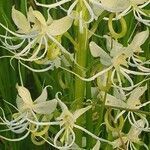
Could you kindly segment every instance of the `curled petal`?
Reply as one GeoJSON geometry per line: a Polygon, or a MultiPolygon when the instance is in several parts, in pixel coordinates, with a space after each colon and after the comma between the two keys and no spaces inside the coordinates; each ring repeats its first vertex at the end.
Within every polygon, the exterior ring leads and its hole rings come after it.
{"type": "Polygon", "coordinates": [[[48,97],[47,92],[47,88],[51,86],[46,86],[43,90],[41,94],[34,102],[34,103],[45,102],[47,99],[47,95],[48,97]]]}
{"type": "Polygon", "coordinates": [[[25,67],[26,68],[34,72],[45,72],[49,70],[52,70],[53,68],[54,67],[50,64],[48,67],[41,69],[36,69],[31,67],[27,65],[21,61],[19,59],[19,63],[25,67]]]}
{"type": "Polygon", "coordinates": [[[62,94],[60,92],[56,93],[56,96],[55,96],[58,101],[59,104],[62,110],[62,111],[67,110],[68,110],[68,107],[64,104],[66,103],[64,103],[59,99],[58,94],[62,94]]]}

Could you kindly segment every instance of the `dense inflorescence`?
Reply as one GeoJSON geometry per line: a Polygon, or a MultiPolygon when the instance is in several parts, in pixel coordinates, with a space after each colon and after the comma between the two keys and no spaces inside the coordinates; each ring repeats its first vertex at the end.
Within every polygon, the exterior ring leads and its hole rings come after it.
{"type": "MultiPolygon", "coordinates": [[[[150,147],[145,142],[142,135],[150,132],[149,113],[146,108],[150,103],[150,99],[144,99],[143,96],[149,88],[148,82],[150,73],[150,60],[146,59],[145,55],[145,51],[150,52],[142,47],[147,42],[149,37],[150,15],[148,8],[150,0],[56,0],[56,2],[48,4],[44,4],[34,0],[35,5],[44,8],[45,14],[31,6],[27,6],[25,14],[18,10],[13,5],[11,15],[16,30],[14,31],[0,22],[0,26],[4,29],[5,34],[0,34],[1,48],[7,55],[0,56],[1,59],[10,58],[10,64],[14,69],[13,60],[18,61],[18,72],[20,85],[16,84],[17,93],[16,100],[16,106],[5,100],[5,105],[9,106],[13,113],[8,117],[4,108],[0,107],[0,125],[2,128],[0,135],[0,139],[13,142],[22,140],[30,136],[33,143],[37,145],[42,145],[46,143],[55,148],[60,150],[75,149],[86,149],[99,150],[99,148],[133,150],[144,149],[149,150],[150,147]],[[59,72],[58,82],[61,88],[56,89],[54,94],[51,84],[45,86],[40,96],[33,100],[29,90],[25,84],[24,78],[22,74],[22,67],[30,72],[39,73],[43,73],[59,72]],[[129,32],[129,26],[127,17],[130,15],[137,24],[133,30],[129,32]],[[66,85],[70,82],[73,84],[67,92],[70,97],[69,101],[65,99],[66,85]],[[53,9],[56,11],[64,12],[61,18],[57,18],[52,15],[53,9]],[[13,132],[18,138],[13,138],[5,136],[2,132],[9,132],[13,132]],[[106,29],[103,35],[96,34],[97,28],[106,29]],[[92,123],[93,131],[88,125],[89,116],[92,123]],[[52,88],[52,93],[50,100],[48,100],[50,96],[47,91],[52,88]],[[122,42],[127,33],[129,35],[127,41],[122,42]],[[105,22],[108,26],[101,26],[101,21],[105,22]],[[138,30],[138,23],[142,26],[142,30],[138,30]],[[90,145],[85,141],[91,139],[90,145]],[[65,39],[69,44],[64,44],[65,39]],[[141,79],[136,81],[138,77],[141,79]]],[[[57,76],[53,76],[53,80],[57,80],[57,76]]]]}

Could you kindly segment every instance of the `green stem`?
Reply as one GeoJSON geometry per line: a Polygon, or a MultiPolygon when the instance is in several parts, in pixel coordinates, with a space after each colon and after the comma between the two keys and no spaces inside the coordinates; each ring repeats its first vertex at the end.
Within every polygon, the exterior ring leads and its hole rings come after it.
{"type": "MultiPolygon", "coordinates": [[[[78,34],[78,40],[79,50],[77,50],[76,55],[76,60],[79,65],[84,68],[86,67],[86,63],[87,51],[87,43],[88,45],[87,36],[87,31],[85,28],[84,31],[81,35],[81,33],[78,34]]],[[[75,80],[75,99],[77,103],[76,104],[76,109],[78,109],[82,107],[83,105],[85,89],[85,82],[76,77],[75,80]]],[[[78,136],[76,143],[80,145],[81,145],[82,132],[81,134],[81,132],[77,132],[77,138],[78,136]]],[[[85,76],[85,74],[84,70],[79,69],[81,68],[77,68],[76,67],[75,72],[78,74],[82,76],[85,76]]],[[[83,124],[82,123],[82,118],[77,121],[78,126],[79,125],[83,124]]]]}
{"type": "MultiPolygon", "coordinates": [[[[83,30],[82,34],[80,31],[80,27],[78,23],[78,30],[77,37],[78,49],[76,51],[76,61],[81,68],[77,67],[75,68],[75,72],[80,75],[84,77],[85,77],[85,70],[84,72],[83,68],[86,68],[87,53],[88,39],[88,25],[84,24],[83,30]]],[[[78,109],[83,107],[83,103],[85,94],[86,86],[85,82],[76,77],[75,80],[75,101],[77,102],[75,107],[78,109]]],[[[77,7],[77,11],[80,12],[82,9],[82,15],[84,19],[88,17],[87,15],[88,15],[82,2],[83,1],[80,1],[77,7]]],[[[79,138],[76,138],[76,142],[80,147],[82,144],[82,132],[77,130],[76,135],[79,138]]],[[[77,122],[78,125],[82,125],[82,117],[78,119],[77,122]]]]}
{"type": "MultiPolygon", "coordinates": [[[[91,111],[87,111],[86,118],[86,129],[89,131],[93,133],[93,129],[92,114],[92,109],[91,111]]],[[[92,95],[91,90],[92,83],[91,82],[87,82],[86,85],[86,99],[89,100],[90,100],[92,95]]],[[[86,140],[87,138],[86,143],[87,141],[86,148],[89,149],[92,147],[93,147],[93,141],[91,137],[92,136],[87,135],[86,140]]],[[[90,68],[91,68],[91,60],[92,62],[91,57],[91,55],[89,50],[88,49],[87,56],[88,54],[87,59],[87,67],[90,68]]],[[[87,73],[87,76],[90,76],[91,73],[91,69],[89,69],[87,73]]]]}

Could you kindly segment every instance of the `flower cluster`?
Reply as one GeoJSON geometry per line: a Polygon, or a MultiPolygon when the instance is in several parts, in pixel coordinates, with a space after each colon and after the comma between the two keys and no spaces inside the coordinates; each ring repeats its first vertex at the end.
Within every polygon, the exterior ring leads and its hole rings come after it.
{"type": "Polygon", "coordinates": [[[4,110],[0,107],[1,110],[3,115],[0,119],[1,121],[0,125],[5,126],[7,127],[3,131],[3,132],[9,130],[17,134],[21,134],[24,133],[24,135],[16,139],[12,139],[2,136],[0,136],[3,139],[10,141],[18,141],[22,140],[31,134],[31,138],[33,142],[37,145],[40,145],[46,142],[53,146],[54,147],[60,149],[69,149],[74,143],[76,138],[74,130],[75,128],[81,130],[96,139],[96,140],[108,143],[112,145],[112,143],[111,142],[99,137],[95,136],[95,135],[84,128],[76,124],[76,120],[82,115],[89,110],[92,106],[90,105],[84,108],[79,109],[72,113],[64,103],[59,99],[58,94],[60,93],[57,93],[54,99],[50,100],[47,101],[47,88],[50,86],[46,86],[43,90],[40,96],[34,101],[32,99],[29,90],[22,86],[17,86],[18,94],[16,99],[16,103],[17,107],[16,107],[11,104],[7,102],[10,105],[17,111],[12,115],[12,119],[10,120],[7,119],[4,110]],[[51,126],[56,126],[56,125],[60,127],[60,130],[53,138],[50,136],[48,131],[51,126]],[[58,111],[57,107],[58,104],[61,109],[61,112],[58,112],[59,116],[57,118],[53,112],[58,111]],[[36,139],[40,138],[41,140],[39,141],[36,139]]]}
{"type": "Polygon", "coordinates": [[[6,28],[6,35],[2,37],[5,39],[1,42],[3,43],[5,49],[7,50],[12,54],[11,59],[18,59],[21,64],[29,69],[33,71],[37,71],[30,67],[25,64],[24,61],[30,62],[34,62],[48,65],[48,67],[41,70],[39,71],[46,71],[50,69],[54,69],[54,67],[58,68],[60,66],[61,60],[61,55],[66,54],[70,55],[70,53],[60,44],[61,40],[61,36],[71,27],[72,23],[73,20],[68,16],[65,17],[57,20],[53,20],[48,10],[48,19],[46,20],[42,14],[38,11],[34,10],[30,7],[28,12],[27,13],[27,17],[19,11],[17,10],[13,7],[12,10],[12,18],[14,22],[17,27],[17,31],[15,32],[12,31],[3,25],[1,23],[1,25],[5,30],[6,28]],[[16,42],[16,40],[20,41],[19,44],[11,43],[15,40],[16,42]],[[9,32],[13,37],[7,36],[9,32]]]}

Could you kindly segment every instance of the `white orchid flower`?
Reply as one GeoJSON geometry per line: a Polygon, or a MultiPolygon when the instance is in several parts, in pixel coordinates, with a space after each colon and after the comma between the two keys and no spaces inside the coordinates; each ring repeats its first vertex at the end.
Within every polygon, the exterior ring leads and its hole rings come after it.
{"type": "Polygon", "coordinates": [[[18,91],[18,95],[16,100],[17,106],[18,107],[16,107],[9,103],[12,106],[18,111],[17,113],[13,114],[13,120],[9,121],[6,118],[3,110],[1,109],[3,113],[3,118],[1,118],[2,122],[3,125],[7,125],[8,129],[16,133],[21,133],[25,131],[30,123],[39,122],[37,117],[36,114],[43,115],[49,115],[53,112],[55,111],[57,104],[57,100],[55,99],[49,101],[45,101],[47,100],[47,87],[44,88],[42,93],[33,103],[29,90],[22,86],[17,86],[18,91]]]}
{"type": "MultiPolygon", "coordinates": [[[[25,64],[21,61],[29,61],[31,62],[40,60],[44,58],[45,58],[49,48],[49,44],[53,43],[64,53],[68,55],[73,59],[72,55],[62,46],[58,40],[57,41],[58,36],[62,36],[71,26],[73,20],[69,17],[67,16],[57,20],[53,20],[48,11],[48,17],[47,22],[44,17],[39,11],[35,10],[34,10],[30,7],[28,12],[27,13],[27,17],[13,7],[12,10],[12,18],[14,22],[18,29],[16,32],[14,32],[10,30],[6,27],[4,25],[0,24],[6,31],[6,36],[4,36],[5,41],[2,41],[3,44],[5,49],[6,49],[13,54],[12,59],[14,58],[18,59],[21,63],[21,64],[30,69],[34,71],[35,70],[25,64]],[[17,38],[23,41],[16,45],[9,44],[8,41],[7,36],[7,32],[8,32],[17,38]],[[22,49],[23,45],[27,40],[27,45],[22,49]]],[[[51,66],[51,62],[50,65],[46,70],[53,68],[51,66]]],[[[14,39],[12,38],[8,40],[10,40],[14,39]]],[[[42,70],[45,71],[45,70],[46,69],[42,70]]]]}
{"type": "Polygon", "coordinates": [[[150,14],[149,14],[147,10],[144,10],[144,7],[148,6],[148,5],[150,2],[150,0],[125,0],[127,1],[121,0],[106,0],[108,1],[104,0],[89,0],[92,2],[96,4],[105,10],[109,11],[110,12],[116,13],[116,19],[118,19],[123,16],[127,15],[129,12],[133,11],[135,18],[140,22],[144,23],[146,25],[150,26],[150,20],[146,19],[143,18],[145,17],[149,17],[150,14]]]}
{"type": "MultiPolygon", "coordinates": [[[[62,112],[60,116],[56,119],[59,124],[61,129],[60,130],[56,135],[54,138],[54,144],[53,146],[59,149],[68,149],[74,144],[76,137],[75,138],[74,128],[76,128],[83,131],[84,132],[88,134],[97,140],[111,144],[112,144],[111,142],[106,140],[102,138],[100,138],[96,136],[84,128],[78,125],[76,125],[76,120],[83,114],[90,109],[91,109],[91,106],[88,106],[84,108],[79,109],[74,112],[73,113],[69,111],[68,107],[58,98],[58,93],[56,96],[59,104],[61,108],[62,112]],[[60,142],[58,142],[59,137],[62,144],[61,145],[60,142]]],[[[52,145],[48,140],[47,142],[52,145]]]]}
{"type": "Polygon", "coordinates": [[[149,30],[147,29],[146,31],[142,31],[142,32],[136,34],[132,41],[128,46],[127,48],[130,50],[131,49],[133,51],[131,57],[129,57],[128,61],[129,65],[133,67],[137,67],[140,71],[144,73],[145,71],[145,73],[148,72],[146,73],[150,72],[150,69],[145,67],[144,65],[149,64],[150,64],[150,61],[146,61],[144,62],[141,60],[139,55],[137,55],[144,52],[141,48],[141,47],[145,42],[148,39],[149,35],[149,30]]]}
{"type": "MultiPolygon", "coordinates": [[[[113,141],[114,145],[113,149],[114,147],[114,149],[117,148],[122,149],[121,146],[122,148],[122,143],[124,143],[127,149],[127,150],[131,149],[129,150],[135,150],[137,149],[135,145],[133,144],[137,144],[141,146],[147,150],[149,149],[147,145],[142,142],[139,137],[142,131],[143,130],[141,130],[135,126],[131,126],[131,127],[128,133],[126,134],[121,133],[123,134],[122,137],[122,142],[120,138],[117,139],[113,141]]],[[[141,126],[141,128],[144,127],[145,122],[144,124],[143,119],[142,121],[141,119],[137,121],[138,126],[141,126]]]]}
{"type": "Polygon", "coordinates": [[[58,125],[58,123],[56,122],[45,121],[46,118],[39,120],[38,119],[39,117],[37,116],[42,115],[50,115],[55,111],[57,104],[57,100],[55,99],[47,101],[47,86],[44,88],[40,96],[34,101],[32,99],[29,91],[25,87],[17,85],[18,95],[16,100],[17,106],[18,107],[16,107],[8,102],[7,103],[17,110],[17,113],[13,114],[13,119],[10,121],[6,118],[5,113],[1,107],[0,108],[2,112],[3,117],[0,117],[0,120],[3,122],[0,122],[0,125],[7,126],[8,129],[1,130],[1,132],[7,131],[10,130],[15,133],[19,134],[23,133],[27,130],[26,134],[21,137],[17,139],[11,139],[0,135],[0,138],[2,138],[9,141],[19,141],[27,137],[31,131],[34,135],[38,136],[42,134],[43,136],[47,130],[46,130],[49,126],[50,125],[58,125]],[[39,132],[38,129],[40,128],[41,131],[41,127],[42,125],[44,130],[39,132]],[[33,128],[34,126],[34,130],[33,128]]]}
{"type": "MultiPolygon", "coordinates": [[[[128,75],[123,72],[121,72],[121,66],[129,67],[128,66],[126,59],[129,57],[125,54],[125,48],[120,44],[115,41],[113,41],[113,45],[111,50],[110,55],[108,54],[94,42],[92,42],[90,43],[90,47],[91,53],[93,57],[100,57],[100,61],[105,67],[106,65],[106,69],[104,69],[104,70],[100,72],[96,74],[94,78],[96,78],[100,75],[99,74],[101,75],[101,72],[103,72],[103,74],[108,71],[112,70],[112,72],[111,79],[113,84],[115,85],[114,81],[115,73],[117,74],[117,78],[119,82],[120,80],[119,81],[120,77],[120,73],[123,74],[129,81],[130,77],[128,75]]],[[[107,40],[107,47],[109,47],[109,40],[107,40]]]]}
{"type": "Polygon", "coordinates": [[[37,114],[50,114],[55,111],[57,104],[57,100],[55,99],[47,101],[46,102],[47,98],[47,88],[48,86],[45,87],[42,92],[40,96],[34,101],[32,100],[30,92],[25,87],[21,86],[17,86],[18,94],[16,101],[18,110],[20,111],[18,112],[28,112],[29,119],[31,114],[32,117],[32,115],[35,116],[35,112],[37,114]]]}
{"type": "Polygon", "coordinates": [[[126,109],[124,110],[123,110],[116,116],[115,121],[121,116],[128,110],[127,116],[129,121],[133,126],[136,125],[136,127],[140,128],[140,129],[145,131],[149,131],[149,125],[148,121],[145,117],[145,115],[143,115],[137,112],[132,112],[135,110],[138,110],[143,107],[149,104],[150,104],[150,101],[144,102],[146,103],[141,103],[140,98],[145,92],[147,89],[147,85],[144,86],[135,88],[134,90],[130,92],[128,98],[125,94],[122,89],[116,90],[115,95],[115,96],[108,94],[107,95],[105,105],[107,106],[111,106],[117,109],[117,108],[126,109]],[[135,118],[135,114],[136,115],[142,119],[145,123],[145,125],[142,129],[140,126],[139,127],[135,118]],[[133,111],[129,111],[132,110],[134,110],[133,111]]]}
{"type": "MultiPolygon", "coordinates": [[[[88,107],[77,110],[73,113],[71,113],[68,109],[68,108],[62,101],[58,99],[58,102],[62,110],[62,111],[61,115],[57,118],[57,121],[61,122],[60,123],[61,130],[57,133],[54,139],[54,145],[58,146],[57,145],[57,141],[60,136],[63,135],[61,139],[62,143],[64,143],[66,147],[71,147],[75,140],[75,134],[73,130],[73,129],[75,125],[76,120],[83,114],[91,108],[91,106],[88,106],[88,107]],[[71,142],[69,140],[69,139],[70,135],[72,140],[71,142]],[[69,142],[70,142],[71,143],[67,143],[69,142]]],[[[59,145],[58,148],[61,148],[59,145]]]]}
{"type": "Polygon", "coordinates": [[[114,81],[115,76],[115,74],[119,83],[119,86],[123,86],[122,85],[120,74],[122,75],[130,82],[131,86],[129,87],[123,88],[127,90],[128,90],[133,88],[134,86],[133,82],[129,75],[129,74],[140,75],[150,75],[149,68],[144,67],[144,64],[149,64],[149,61],[145,62],[141,62],[143,61],[138,58],[141,58],[137,55],[135,54],[142,52],[141,45],[145,42],[149,35],[149,31],[147,30],[146,30],[135,35],[135,36],[130,44],[126,47],[114,40],[113,39],[111,43],[111,38],[107,36],[105,36],[107,41],[107,48],[109,52],[110,50],[110,54],[108,54],[100,47],[94,42],[92,42],[90,43],[90,47],[91,53],[93,57],[100,57],[100,61],[105,67],[106,65],[106,69],[103,70],[95,75],[90,79],[94,79],[101,75],[110,70],[112,70],[111,80],[113,84],[117,87],[117,86],[114,81]],[[129,66],[136,67],[141,71],[137,72],[139,71],[133,71],[128,69],[129,66]],[[134,60],[133,61],[133,62],[130,61],[134,60]],[[112,42],[112,46],[111,44],[112,42]]]}

